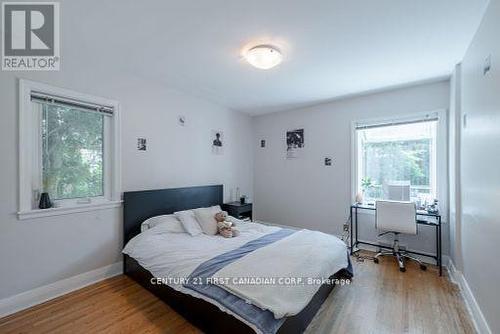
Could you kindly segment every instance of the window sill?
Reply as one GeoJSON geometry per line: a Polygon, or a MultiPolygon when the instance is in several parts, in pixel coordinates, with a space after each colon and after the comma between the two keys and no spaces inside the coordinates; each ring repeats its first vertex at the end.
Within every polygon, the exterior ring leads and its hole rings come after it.
{"type": "Polygon", "coordinates": [[[38,209],[26,211],[22,211],[17,213],[19,220],[23,220],[55,216],[65,215],[84,212],[91,211],[107,209],[120,207],[122,202],[123,201],[108,201],[100,203],[84,204],[76,206],[66,207],[60,207],[45,209],[38,209]]]}

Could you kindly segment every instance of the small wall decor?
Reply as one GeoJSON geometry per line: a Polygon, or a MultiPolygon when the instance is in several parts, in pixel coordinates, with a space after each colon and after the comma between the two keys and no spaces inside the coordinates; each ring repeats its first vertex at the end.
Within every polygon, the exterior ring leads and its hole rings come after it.
{"type": "Polygon", "coordinates": [[[261,148],[265,148],[266,146],[266,140],[261,140],[260,142],[260,146],[261,148]]]}
{"type": "Polygon", "coordinates": [[[304,137],[304,129],[296,129],[294,130],[290,130],[286,132],[286,142],[287,146],[286,157],[288,159],[293,159],[298,157],[303,149],[305,144],[304,137]]]}
{"type": "Polygon", "coordinates": [[[185,126],[186,122],[186,117],[182,115],[178,116],[178,124],[181,126],[185,126]]]}
{"type": "Polygon", "coordinates": [[[137,150],[142,151],[146,151],[147,149],[147,142],[146,138],[138,138],[137,141],[137,150]]]}
{"type": "Polygon", "coordinates": [[[211,144],[212,146],[212,153],[215,154],[219,155],[223,154],[224,150],[224,136],[223,131],[219,130],[212,130],[211,144]]]}
{"type": "Polygon", "coordinates": [[[487,55],[489,56],[485,59],[483,69],[483,73],[484,77],[489,71],[490,73],[491,67],[491,55],[487,55]]]}
{"type": "Polygon", "coordinates": [[[330,157],[325,157],[324,160],[324,165],[327,166],[332,166],[332,158],[330,157]]]}

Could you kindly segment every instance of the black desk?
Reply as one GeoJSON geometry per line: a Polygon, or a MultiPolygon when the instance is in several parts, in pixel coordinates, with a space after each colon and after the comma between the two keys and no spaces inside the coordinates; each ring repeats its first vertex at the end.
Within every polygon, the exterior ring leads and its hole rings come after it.
{"type": "MultiPolygon", "coordinates": [[[[442,276],[442,252],[441,229],[441,215],[438,213],[429,213],[426,211],[417,210],[417,223],[421,225],[431,226],[435,227],[436,235],[436,255],[432,255],[411,251],[406,252],[432,258],[436,260],[436,263],[439,268],[439,275],[442,276]],[[428,221],[418,219],[418,217],[429,217],[433,220],[428,221]]],[[[361,204],[352,204],[350,210],[350,249],[351,255],[358,250],[353,250],[360,244],[365,244],[381,248],[392,249],[390,247],[362,241],[358,241],[358,210],[369,210],[376,211],[375,205],[361,204]],[[353,230],[353,224],[355,228],[353,230]]]]}

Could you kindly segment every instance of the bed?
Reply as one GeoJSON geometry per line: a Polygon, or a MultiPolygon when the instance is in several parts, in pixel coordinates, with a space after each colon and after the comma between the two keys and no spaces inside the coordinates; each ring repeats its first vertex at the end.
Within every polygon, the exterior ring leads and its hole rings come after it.
{"type": "MultiPolygon", "coordinates": [[[[273,322],[272,318],[276,318],[276,311],[271,307],[266,311],[251,304],[240,286],[205,284],[201,287],[183,282],[176,282],[165,284],[155,284],[155,278],[169,276],[172,272],[181,273],[192,265],[188,272],[197,273],[209,262],[220,263],[219,258],[235,254],[255,244],[257,248],[251,249],[240,258],[219,270],[229,275],[234,266],[249,266],[244,261],[251,261],[254,255],[268,258],[270,253],[264,253],[279,250],[281,243],[291,242],[292,237],[300,237],[299,233],[307,233],[307,231],[294,231],[250,223],[240,227],[242,235],[227,241],[219,236],[201,236],[197,239],[181,234],[160,233],[153,231],[141,234],[141,225],[147,218],[179,211],[223,204],[223,185],[207,186],[128,192],[124,193],[124,246],[131,248],[130,244],[148,245],[151,240],[156,240],[158,254],[147,259],[129,251],[134,257],[124,254],[124,273],[164,301],[193,324],[208,333],[302,333],[306,328],[335,285],[333,280],[317,287],[303,306],[295,305],[301,309],[289,314],[285,313],[273,322]],[[196,249],[197,242],[210,252],[197,262],[192,262],[193,258],[181,257],[181,253],[192,254],[196,249]],[[258,314],[262,321],[253,320],[248,314],[258,314]],[[202,288],[210,288],[218,297],[211,295],[202,288]],[[243,309],[250,308],[246,313],[239,309],[235,309],[235,305],[243,309]],[[209,255],[215,251],[219,251],[219,257],[209,255]],[[161,261],[171,264],[165,266],[161,261]],[[151,259],[157,261],[152,264],[151,259]]],[[[340,265],[339,259],[335,265],[342,267],[330,277],[334,279],[352,278],[352,268],[346,254],[347,265],[340,265]]],[[[261,293],[263,299],[273,290],[266,291],[263,284],[256,288],[251,286],[247,288],[261,293]]],[[[263,261],[257,257],[254,261],[263,261]]],[[[216,278],[217,272],[210,278],[216,278]]],[[[338,255],[338,249],[334,255],[338,255]]]]}

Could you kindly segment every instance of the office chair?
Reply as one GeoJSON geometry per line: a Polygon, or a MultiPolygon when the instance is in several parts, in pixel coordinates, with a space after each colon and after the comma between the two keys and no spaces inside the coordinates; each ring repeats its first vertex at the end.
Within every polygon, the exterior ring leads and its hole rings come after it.
{"type": "Polygon", "coordinates": [[[375,264],[379,262],[379,257],[390,255],[396,257],[401,272],[405,272],[406,270],[404,262],[405,259],[416,261],[420,266],[420,270],[426,270],[426,266],[418,259],[410,255],[404,251],[400,250],[398,237],[400,233],[414,235],[418,234],[417,233],[416,207],[415,203],[394,201],[376,201],[376,228],[384,232],[378,235],[379,236],[385,235],[390,233],[394,233],[394,241],[392,250],[381,251],[375,255],[374,260],[375,264]]]}

